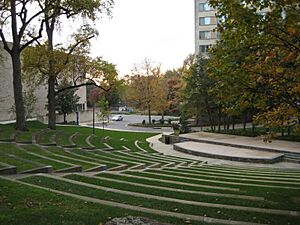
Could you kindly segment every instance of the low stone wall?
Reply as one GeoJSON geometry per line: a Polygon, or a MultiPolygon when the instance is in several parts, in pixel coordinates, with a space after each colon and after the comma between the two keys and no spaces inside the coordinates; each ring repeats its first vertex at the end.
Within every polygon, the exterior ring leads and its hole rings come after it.
{"type": "Polygon", "coordinates": [[[162,134],[162,142],[166,144],[173,144],[181,142],[188,140],[186,139],[181,137],[173,134],[162,134]]]}
{"type": "Polygon", "coordinates": [[[272,164],[283,161],[284,155],[285,154],[279,155],[276,157],[260,157],[262,158],[254,157],[242,157],[226,155],[227,154],[222,155],[211,153],[204,152],[200,151],[191,150],[191,149],[180,146],[175,144],[173,148],[174,150],[188,154],[202,157],[206,157],[210,158],[226,160],[244,162],[253,163],[272,164]]]}
{"type": "MultiPolygon", "coordinates": [[[[85,111],[80,111],[79,114],[79,123],[82,123],[91,122],[93,117],[93,111],[90,109],[89,109],[85,111]]],[[[67,122],[76,122],[76,114],[75,112],[67,115],[66,118],[67,122]]],[[[48,123],[48,119],[47,116],[40,116],[36,119],[41,122],[46,124],[48,123]]],[[[64,122],[63,117],[64,119],[63,115],[56,114],[56,122],[58,123],[62,123],[64,122]]],[[[97,115],[96,113],[98,112],[96,108],[95,111],[95,121],[98,121],[97,115]]]]}

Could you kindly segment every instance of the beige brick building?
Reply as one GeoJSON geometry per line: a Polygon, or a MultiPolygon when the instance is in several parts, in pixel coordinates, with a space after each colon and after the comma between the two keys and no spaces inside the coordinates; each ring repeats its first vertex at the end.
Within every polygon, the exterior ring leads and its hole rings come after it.
{"type": "Polygon", "coordinates": [[[218,32],[213,30],[217,27],[217,25],[218,21],[216,15],[216,10],[211,7],[208,0],[195,0],[195,6],[194,4],[195,14],[195,53],[197,54],[206,55],[210,46],[216,43],[216,42],[219,38],[218,32]]]}
{"type": "MultiPolygon", "coordinates": [[[[14,103],[13,83],[12,70],[12,64],[11,59],[9,54],[4,50],[2,42],[0,42],[0,121],[15,120],[15,115],[9,111],[14,103]]],[[[34,93],[37,98],[37,101],[35,105],[35,109],[32,115],[34,118],[46,117],[47,113],[46,105],[47,103],[47,85],[41,85],[34,88],[34,93]]],[[[87,106],[86,87],[82,87],[75,93],[80,97],[79,104],[79,110],[86,110],[87,106]]],[[[23,91],[29,90],[27,85],[25,84],[23,84],[23,91]]]]}

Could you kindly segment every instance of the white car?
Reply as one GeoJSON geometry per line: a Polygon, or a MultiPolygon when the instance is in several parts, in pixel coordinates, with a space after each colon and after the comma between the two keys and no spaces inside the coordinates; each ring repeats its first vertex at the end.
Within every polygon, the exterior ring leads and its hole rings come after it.
{"type": "Polygon", "coordinates": [[[121,115],[117,115],[113,116],[111,120],[114,121],[122,121],[123,120],[123,116],[121,115]]]}

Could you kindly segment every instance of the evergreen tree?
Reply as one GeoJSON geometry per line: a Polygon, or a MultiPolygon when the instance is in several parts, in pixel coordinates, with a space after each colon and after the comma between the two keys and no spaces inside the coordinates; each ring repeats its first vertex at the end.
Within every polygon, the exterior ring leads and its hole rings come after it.
{"type": "MultiPolygon", "coordinates": [[[[67,123],[66,119],[66,115],[75,111],[76,109],[77,104],[80,98],[79,96],[74,93],[78,90],[74,88],[75,89],[67,89],[62,92],[58,93],[56,96],[56,101],[57,109],[59,113],[64,115],[64,123],[67,123]]],[[[72,83],[64,79],[61,83],[58,88],[65,88],[73,85],[72,84],[72,83]]]]}

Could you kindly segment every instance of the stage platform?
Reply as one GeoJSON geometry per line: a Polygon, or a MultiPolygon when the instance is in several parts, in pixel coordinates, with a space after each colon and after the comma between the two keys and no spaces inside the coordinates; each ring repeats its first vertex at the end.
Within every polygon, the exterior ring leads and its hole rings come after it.
{"type": "Polygon", "coordinates": [[[226,146],[198,142],[190,141],[184,141],[186,142],[177,143],[173,145],[174,150],[181,152],[186,153],[193,155],[212,158],[237,161],[243,162],[264,163],[274,163],[282,161],[284,157],[284,153],[278,153],[260,150],[256,150],[238,147],[226,146]]]}

